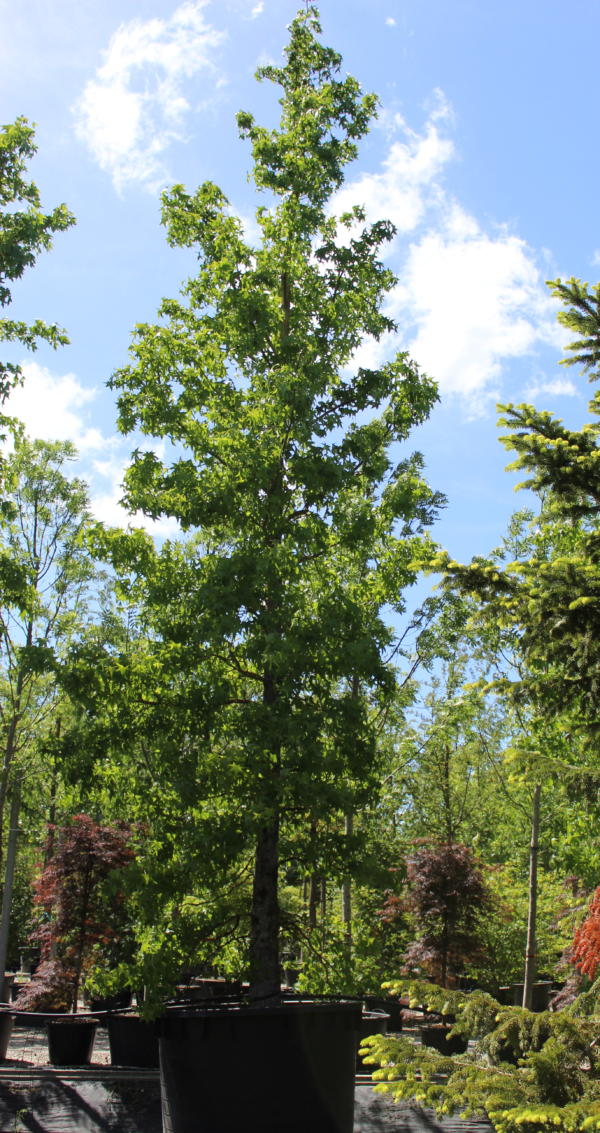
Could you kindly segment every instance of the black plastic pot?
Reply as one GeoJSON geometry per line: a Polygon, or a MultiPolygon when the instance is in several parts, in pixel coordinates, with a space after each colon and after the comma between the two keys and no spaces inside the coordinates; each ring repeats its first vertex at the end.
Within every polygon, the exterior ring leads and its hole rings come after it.
{"type": "Polygon", "coordinates": [[[240,982],[232,982],[221,979],[210,979],[196,979],[193,983],[186,985],[179,985],[176,990],[176,998],[181,1001],[192,1002],[197,1002],[215,999],[225,999],[239,996],[241,988],[240,982]]]}
{"type": "Polygon", "coordinates": [[[468,1048],[468,1041],[458,1036],[447,1037],[452,1027],[443,1024],[430,1026],[421,1026],[420,1031],[422,1044],[432,1048],[447,1056],[464,1053],[468,1048]]]}
{"type": "Polygon", "coordinates": [[[394,1033],[402,1031],[402,1021],[401,1014],[402,1008],[399,999],[368,996],[364,1000],[367,1011],[377,1011],[386,1013],[389,1017],[388,1028],[388,1033],[394,1033]]]}
{"type": "Polygon", "coordinates": [[[107,1023],[111,1060],[111,1065],[153,1069],[159,1067],[159,1044],[155,1025],[143,1021],[136,1015],[108,1015],[107,1023]]]}
{"type": "Polygon", "coordinates": [[[111,1011],[125,1009],[131,1005],[132,997],[132,991],[129,989],[125,989],[111,996],[100,998],[93,998],[90,1003],[90,1008],[92,1012],[103,1011],[111,1011]]]}
{"type": "Polygon", "coordinates": [[[0,1061],[6,1060],[7,1051],[14,1025],[14,1016],[3,1010],[0,1014],[0,1061]]]}
{"type": "Polygon", "coordinates": [[[159,1022],[163,1133],[353,1133],[353,1123],[356,1044],[361,1015],[359,1003],[317,1003],[303,1001],[270,1008],[250,1008],[240,1005],[171,1009],[159,1022]]]}
{"type": "MultiPolygon", "coordinates": [[[[539,1013],[548,1010],[550,995],[552,988],[552,981],[545,981],[533,984],[532,993],[532,1011],[539,1013]]],[[[523,982],[510,985],[509,993],[506,1002],[517,1006],[522,1006],[524,987],[523,982]]]]}
{"type": "Polygon", "coordinates": [[[98,1019],[79,1019],[75,1016],[71,1017],[66,1016],[62,1019],[47,1020],[49,1056],[50,1064],[57,1066],[80,1066],[87,1065],[91,1062],[98,1019]]]}
{"type": "Polygon", "coordinates": [[[376,1068],[373,1064],[369,1065],[364,1064],[359,1053],[360,1042],[365,1038],[371,1035],[378,1034],[384,1035],[387,1034],[389,1018],[389,1014],[379,1011],[363,1011],[361,1019],[361,1024],[356,1046],[356,1068],[357,1072],[372,1073],[376,1068]]]}

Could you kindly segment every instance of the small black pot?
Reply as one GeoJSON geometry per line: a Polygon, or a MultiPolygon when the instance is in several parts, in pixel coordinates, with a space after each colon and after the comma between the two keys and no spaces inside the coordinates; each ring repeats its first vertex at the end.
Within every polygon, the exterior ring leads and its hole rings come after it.
{"type": "Polygon", "coordinates": [[[0,1014],[0,1061],[6,1060],[7,1051],[14,1025],[14,1016],[3,1010],[0,1014]]]}
{"type": "Polygon", "coordinates": [[[401,1014],[402,1008],[399,999],[370,996],[366,996],[364,1002],[368,1011],[377,1011],[386,1013],[389,1017],[388,1028],[388,1033],[396,1033],[402,1031],[402,1019],[401,1014]]]}
{"type": "Polygon", "coordinates": [[[353,1133],[356,1042],[361,1020],[360,1004],[349,1002],[323,1003],[286,1001],[279,1006],[267,1008],[246,1007],[240,1004],[168,1009],[166,1016],[159,1021],[161,1087],[164,1133],[281,1133],[353,1133]]]}
{"type": "Polygon", "coordinates": [[[357,1042],[356,1071],[371,1074],[376,1068],[373,1064],[369,1065],[364,1064],[359,1051],[360,1042],[368,1036],[378,1034],[383,1035],[387,1034],[388,1024],[390,1018],[388,1014],[380,1011],[363,1011],[361,1021],[360,1030],[357,1042]]]}
{"type": "MultiPolygon", "coordinates": [[[[548,1010],[552,985],[552,981],[542,981],[533,984],[532,993],[532,1011],[538,1013],[548,1010]]],[[[524,989],[524,983],[515,983],[510,986],[510,997],[506,1001],[516,1006],[522,1006],[524,989]]]]}
{"type": "Polygon", "coordinates": [[[93,998],[90,1003],[90,1008],[92,1012],[105,1011],[114,1011],[128,1008],[131,1004],[132,998],[132,991],[129,989],[125,989],[111,996],[100,998],[93,998]]]}
{"type": "Polygon", "coordinates": [[[108,1016],[107,1024],[111,1059],[111,1065],[153,1069],[159,1067],[159,1046],[156,1026],[140,1019],[138,1015],[115,1014],[108,1016]]]}
{"type": "Polygon", "coordinates": [[[98,1019],[81,1018],[64,1016],[64,1019],[47,1020],[49,1056],[50,1064],[57,1066],[80,1066],[87,1065],[91,1062],[98,1019]]]}
{"type": "Polygon", "coordinates": [[[420,1028],[421,1042],[424,1046],[430,1047],[447,1056],[464,1053],[468,1048],[468,1041],[459,1036],[452,1036],[449,1040],[447,1037],[451,1029],[451,1027],[444,1024],[431,1026],[423,1026],[420,1028]]]}

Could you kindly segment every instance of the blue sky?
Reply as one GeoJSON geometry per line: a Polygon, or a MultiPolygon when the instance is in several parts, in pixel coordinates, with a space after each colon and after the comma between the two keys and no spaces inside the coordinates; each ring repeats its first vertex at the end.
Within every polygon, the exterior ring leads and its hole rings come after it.
{"type": "MultiPolygon", "coordinates": [[[[556,275],[600,279],[600,222],[593,185],[597,182],[596,82],[600,8],[593,0],[394,0],[325,0],[321,6],[324,40],[344,55],[343,67],[381,96],[381,114],[342,190],[343,203],[364,203],[370,218],[390,217],[399,231],[388,258],[400,281],[389,302],[400,329],[385,349],[406,348],[440,384],[441,404],[412,441],[425,455],[429,481],[450,499],[434,534],[459,560],[498,544],[512,510],[527,501],[515,494],[495,425],[496,400],[527,400],[557,413],[574,426],[585,421],[589,388],[578,372],[558,367],[563,341],[543,280],[556,275]]],[[[56,354],[44,346],[23,361],[27,380],[11,404],[33,435],[74,439],[81,452],[79,471],[90,480],[96,514],[108,522],[126,522],[118,503],[120,478],[133,444],[116,434],[115,400],[104,385],[113,369],[123,364],[135,322],[152,320],[161,296],[174,294],[194,263],[192,254],[168,249],[159,222],[159,191],[175,180],[192,189],[207,178],[218,182],[251,230],[255,195],[247,180],[249,146],[237,140],[235,112],[247,108],[266,124],[277,121],[277,91],[253,79],[257,63],[279,59],[298,0],[225,0],[202,3],[159,0],[1,0],[0,121],[23,114],[37,123],[38,154],[30,169],[47,208],[64,200],[79,220],[14,288],[12,312],[17,318],[56,321],[70,332],[71,345],[56,354]]]]}

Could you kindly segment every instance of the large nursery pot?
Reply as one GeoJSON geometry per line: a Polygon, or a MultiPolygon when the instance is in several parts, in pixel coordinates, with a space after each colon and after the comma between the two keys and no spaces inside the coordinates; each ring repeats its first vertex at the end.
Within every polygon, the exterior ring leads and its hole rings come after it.
{"type": "Polygon", "coordinates": [[[238,1004],[169,1009],[159,1022],[160,1075],[164,1133],[353,1133],[353,1122],[356,1049],[361,1017],[361,1005],[355,1002],[286,1002],[271,1008],[248,1007],[238,1004]]]}
{"type": "Polygon", "coordinates": [[[90,1017],[66,1016],[47,1020],[49,1056],[50,1064],[57,1066],[80,1066],[87,1065],[91,1062],[98,1019],[90,1019],[90,1017]]]}
{"type": "Polygon", "coordinates": [[[359,1046],[363,1039],[371,1035],[379,1034],[383,1035],[387,1034],[389,1020],[390,1018],[389,1014],[381,1011],[371,1011],[363,1010],[361,1018],[360,1028],[356,1043],[356,1069],[358,1072],[363,1071],[370,1074],[376,1068],[373,1064],[367,1065],[363,1063],[359,1050],[359,1046]]]}
{"type": "Polygon", "coordinates": [[[0,1012],[0,1061],[6,1060],[7,1051],[14,1025],[14,1016],[6,1011],[0,1012]]]}
{"type": "Polygon", "coordinates": [[[159,1068],[159,1046],[155,1024],[144,1022],[137,1014],[117,1014],[108,1016],[107,1023],[111,1061],[111,1065],[152,1069],[159,1068]]]}
{"type": "Polygon", "coordinates": [[[446,1056],[465,1053],[468,1048],[468,1041],[459,1036],[447,1037],[452,1027],[443,1023],[426,1026],[421,1026],[420,1031],[422,1044],[435,1049],[446,1056]]]}

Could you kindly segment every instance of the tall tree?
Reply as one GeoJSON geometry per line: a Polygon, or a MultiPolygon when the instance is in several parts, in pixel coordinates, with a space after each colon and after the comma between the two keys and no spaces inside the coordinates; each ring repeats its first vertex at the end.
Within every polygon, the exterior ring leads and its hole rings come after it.
{"type": "MultiPolygon", "coordinates": [[[[13,301],[9,284],[22,278],[25,268],[33,266],[41,250],[51,250],[53,233],[66,230],[75,224],[75,218],[63,203],[47,214],[42,211],[39,191],[35,183],[26,179],[26,162],[35,155],[37,148],[34,142],[35,130],[23,116],[0,128],[0,306],[4,308],[13,301]]],[[[3,317],[0,321],[0,341],[17,342],[31,350],[35,350],[39,339],[47,341],[54,349],[69,342],[65,331],[37,319],[32,325],[3,317]]],[[[21,379],[21,368],[14,363],[0,362],[0,400],[5,401],[11,387],[21,379]]]]}
{"type": "MultiPolygon", "coordinates": [[[[11,832],[16,834],[22,779],[30,770],[32,751],[60,712],[61,693],[53,673],[46,668],[48,657],[62,653],[82,630],[87,617],[90,584],[96,573],[81,538],[90,520],[87,487],[82,480],[66,476],[66,466],[76,458],[76,450],[70,442],[31,441],[24,437],[16,439],[13,453],[3,463],[3,486],[11,508],[11,517],[0,531],[0,544],[7,555],[21,568],[27,583],[26,596],[16,605],[3,600],[0,604],[0,721],[2,732],[2,765],[0,771],[0,862],[2,858],[5,803],[12,783],[11,832]]],[[[15,854],[7,858],[0,939],[0,972],[6,959],[10,913],[10,898],[15,854]]]]}
{"type": "MultiPolygon", "coordinates": [[[[194,812],[197,836],[206,856],[210,826],[198,783],[210,777],[210,797],[224,800],[211,819],[215,848],[210,867],[249,839],[253,841],[253,879],[249,950],[252,1000],[270,1003],[280,996],[278,874],[290,831],[310,828],[311,818],[351,812],[377,785],[376,710],[395,694],[394,674],[387,653],[394,636],[380,616],[386,603],[403,610],[402,590],[431,552],[426,528],[440,501],[424,482],[419,454],[394,462],[389,451],[427,417],[437,397],[436,387],[403,352],[374,370],[353,365],[353,355],[366,336],[376,340],[396,328],[381,306],[395,279],[380,261],[381,247],[395,235],[389,221],[366,226],[360,206],[336,220],[329,206],[377,109],[376,97],[363,94],[354,77],[340,78],[341,56],[320,44],[317,10],[311,6],[292,21],[285,67],[262,67],[257,76],[282,88],[280,129],[260,128],[248,112],[237,115],[241,137],[252,142],[254,183],[267,202],[256,211],[262,243],[252,248],[222,191],[208,181],[191,196],[178,184],[163,195],[163,217],[170,245],[196,248],[201,267],[177,300],[164,300],[158,324],[137,326],[130,365],[114,374],[121,430],[171,440],[178,450],[168,466],[153,451],[137,451],[125,478],[125,501],[132,512],[170,516],[202,538],[181,547],[170,543],[157,556],[142,535],[107,534],[96,541],[121,574],[122,592],[138,597],[152,631],[153,687],[146,685],[143,720],[137,707],[136,727],[144,731],[147,751],[155,747],[177,688],[179,720],[185,718],[185,758],[171,738],[171,781],[181,781],[181,767],[198,760],[186,804],[194,812]]],[[[93,678],[114,690],[109,658],[93,678]]],[[[128,688],[148,679],[138,668],[128,688]]]]}

